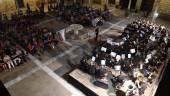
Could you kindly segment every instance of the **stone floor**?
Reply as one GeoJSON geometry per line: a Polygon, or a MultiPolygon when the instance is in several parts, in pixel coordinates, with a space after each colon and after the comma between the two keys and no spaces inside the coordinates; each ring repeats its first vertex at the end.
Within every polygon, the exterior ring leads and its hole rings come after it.
{"type": "Polygon", "coordinates": [[[17,83],[9,87],[8,89],[12,96],[57,96],[55,95],[60,96],[70,96],[71,93],[69,91],[65,90],[62,89],[64,89],[62,85],[57,82],[46,73],[42,70],[39,70],[28,77],[17,83]]]}
{"type": "MultiPolygon", "coordinates": [[[[73,39],[68,38],[67,37],[65,42],[60,42],[55,49],[50,50],[45,52],[41,57],[33,56],[29,56],[29,61],[13,70],[10,72],[0,72],[0,78],[5,84],[5,85],[11,94],[13,96],[69,96],[73,96],[72,92],[75,96],[82,96],[80,95],[75,95],[76,94],[81,94],[81,92],[80,92],[63,80],[61,77],[68,72],[78,64],[82,57],[90,54],[91,50],[96,46],[88,42],[89,38],[91,38],[95,35],[94,32],[94,28],[84,27],[81,34],[79,34],[80,39],[73,40],[73,39]],[[90,36],[87,34],[91,34],[90,36]]],[[[101,26],[100,31],[101,29],[100,35],[107,37],[112,36],[116,36],[120,35],[124,27],[130,22],[136,18],[134,17],[127,17],[129,18],[117,17],[116,14],[110,22],[105,22],[103,26],[101,26]]],[[[69,23],[58,20],[55,18],[54,14],[48,14],[48,17],[43,19],[37,26],[50,28],[51,30],[55,30],[56,32],[64,28],[69,26],[69,23]]],[[[170,24],[168,23],[163,23],[169,26],[170,26],[170,24]]],[[[73,34],[69,34],[69,36],[74,36],[73,34]]],[[[160,20],[156,22],[163,22],[160,20]]]]}

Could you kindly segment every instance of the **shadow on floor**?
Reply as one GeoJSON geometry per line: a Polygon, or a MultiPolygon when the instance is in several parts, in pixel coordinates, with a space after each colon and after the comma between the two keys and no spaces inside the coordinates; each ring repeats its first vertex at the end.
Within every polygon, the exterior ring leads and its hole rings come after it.
{"type": "Polygon", "coordinates": [[[169,88],[170,90],[170,61],[169,59],[168,64],[166,68],[162,79],[161,82],[160,82],[156,93],[155,96],[169,96],[170,93],[169,88]]]}

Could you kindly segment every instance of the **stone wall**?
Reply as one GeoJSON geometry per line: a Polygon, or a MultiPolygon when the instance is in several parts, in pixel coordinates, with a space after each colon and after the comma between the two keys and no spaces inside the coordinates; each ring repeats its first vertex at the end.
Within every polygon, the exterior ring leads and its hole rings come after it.
{"type": "Polygon", "coordinates": [[[10,12],[16,10],[15,1],[13,0],[0,0],[0,12],[5,13],[10,12]]]}
{"type": "Polygon", "coordinates": [[[170,19],[170,0],[161,0],[158,12],[161,14],[159,15],[167,19],[170,19]]]}
{"type": "MultiPolygon", "coordinates": [[[[16,8],[15,0],[0,0],[0,12],[7,14],[7,15],[17,11],[17,6],[16,8]]],[[[23,0],[24,2],[25,8],[27,3],[30,5],[31,9],[33,9],[33,10],[37,7],[36,4],[36,3],[42,1],[40,0],[23,0]]],[[[45,2],[48,2],[48,0],[45,0],[45,2]]],[[[24,7],[23,10],[25,9],[24,7]]]]}

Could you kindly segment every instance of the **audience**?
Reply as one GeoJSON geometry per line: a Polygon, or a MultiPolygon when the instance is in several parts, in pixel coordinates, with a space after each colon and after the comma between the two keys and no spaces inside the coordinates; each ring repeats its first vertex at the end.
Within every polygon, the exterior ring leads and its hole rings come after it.
{"type": "Polygon", "coordinates": [[[14,43],[12,43],[12,42],[7,36],[5,37],[4,38],[0,40],[0,57],[1,55],[0,60],[0,66],[2,70],[7,70],[5,71],[10,70],[10,71],[14,68],[16,67],[14,66],[18,66],[24,62],[28,61],[27,60],[26,57],[27,53],[18,45],[14,43]]]}
{"type": "Polygon", "coordinates": [[[47,28],[42,28],[32,27],[32,28],[24,30],[19,31],[17,32],[13,32],[11,33],[11,37],[12,37],[17,40],[18,45],[19,44],[24,48],[30,53],[34,55],[39,55],[45,51],[45,50],[49,49],[53,49],[55,45],[59,42],[58,41],[56,37],[54,32],[52,32],[47,28]],[[16,39],[19,38],[18,40],[16,39]]]}
{"type": "Polygon", "coordinates": [[[91,25],[95,27],[98,25],[102,25],[104,21],[105,20],[109,20],[111,19],[111,15],[108,10],[106,10],[102,11],[97,9],[93,9],[89,7],[85,7],[78,4],[76,4],[65,6],[60,6],[49,4],[48,9],[48,11],[57,13],[57,17],[59,17],[64,20],[69,21],[72,23],[76,23],[81,24],[86,26],[90,26],[91,25]]]}
{"type": "Polygon", "coordinates": [[[23,13],[23,11],[19,9],[17,13],[13,13],[11,14],[11,18],[9,19],[6,14],[1,14],[0,12],[0,34],[1,38],[0,43],[1,43],[0,50],[0,57],[1,55],[0,64],[0,68],[4,70],[10,70],[10,71],[17,66],[18,66],[24,62],[27,61],[27,53],[28,52],[32,54],[33,55],[39,55],[45,51],[46,50],[51,48],[51,49],[55,47],[58,41],[56,37],[54,32],[52,32],[47,28],[40,28],[36,26],[41,18],[45,16],[43,3],[40,9],[33,11],[31,9],[29,5],[28,3],[26,13],[23,13]],[[27,51],[27,52],[25,52],[22,48],[23,48],[27,51]],[[14,43],[18,43],[20,45],[18,45],[14,43]]]}

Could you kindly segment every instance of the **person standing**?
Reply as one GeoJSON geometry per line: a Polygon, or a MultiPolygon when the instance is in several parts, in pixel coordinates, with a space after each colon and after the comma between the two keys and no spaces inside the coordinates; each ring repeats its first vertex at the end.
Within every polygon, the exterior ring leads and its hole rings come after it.
{"type": "Polygon", "coordinates": [[[95,40],[98,41],[99,32],[99,28],[98,26],[95,30],[95,34],[96,34],[95,40]]]}

